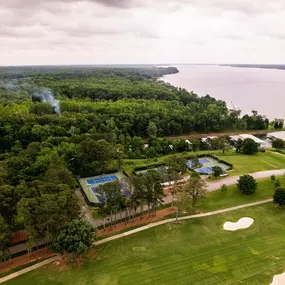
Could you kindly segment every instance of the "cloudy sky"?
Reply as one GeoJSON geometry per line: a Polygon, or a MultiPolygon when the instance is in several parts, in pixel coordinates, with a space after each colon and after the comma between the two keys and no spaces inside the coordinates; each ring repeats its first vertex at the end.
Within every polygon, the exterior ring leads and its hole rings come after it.
{"type": "Polygon", "coordinates": [[[148,0],[0,0],[0,65],[82,64],[143,63],[281,63],[285,64],[285,0],[148,0]]]}

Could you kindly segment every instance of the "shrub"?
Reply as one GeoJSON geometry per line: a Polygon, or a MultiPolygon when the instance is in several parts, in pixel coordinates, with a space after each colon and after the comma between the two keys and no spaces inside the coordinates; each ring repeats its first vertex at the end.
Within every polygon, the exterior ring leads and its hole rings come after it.
{"type": "Polygon", "coordinates": [[[228,188],[227,185],[223,184],[221,187],[221,192],[227,192],[228,188]]]}
{"type": "Polygon", "coordinates": [[[281,184],[279,180],[276,180],[275,183],[275,187],[278,188],[282,185],[281,184]]]}
{"type": "Polygon", "coordinates": [[[254,140],[247,138],[249,139],[245,139],[243,142],[242,152],[245,154],[249,155],[253,155],[257,153],[258,151],[258,145],[254,140]]]}
{"type": "Polygon", "coordinates": [[[239,190],[242,194],[249,195],[255,193],[255,192],[257,188],[257,184],[255,179],[250,175],[242,175],[244,176],[240,176],[237,186],[239,190]]]}
{"type": "Polygon", "coordinates": [[[278,150],[283,150],[285,147],[285,141],[281,139],[275,139],[274,141],[273,139],[272,146],[272,147],[278,150]]]}
{"type": "Polygon", "coordinates": [[[285,205],[285,188],[277,188],[273,196],[273,199],[274,203],[278,204],[280,208],[281,207],[285,205]]]}
{"type": "Polygon", "coordinates": [[[275,181],[276,178],[275,175],[272,175],[271,177],[271,181],[275,181]]]}
{"type": "Polygon", "coordinates": [[[222,168],[218,166],[214,166],[213,169],[213,175],[216,179],[218,177],[223,173],[223,169],[222,168]]]}

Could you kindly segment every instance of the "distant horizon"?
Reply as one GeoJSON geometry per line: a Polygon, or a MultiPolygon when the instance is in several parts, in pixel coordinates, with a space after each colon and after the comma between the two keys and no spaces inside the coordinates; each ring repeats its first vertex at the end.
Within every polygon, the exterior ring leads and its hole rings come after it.
{"type": "Polygon", "coordinates": [[[278,64],[278,63],[244,63],[135,63],[131,64],[127,63],[101,64],[74,64],[70,63],[72,64],[52,64],[46,65],[48,64],[28,65],[0,65],[0,68],[23,67],[103,67],[124,66],[158,66],[156,67],[165,66],[186,65],[211,65],[232,66],[232,65],[239,66],[285,66],[285,63],[278,64]]]}

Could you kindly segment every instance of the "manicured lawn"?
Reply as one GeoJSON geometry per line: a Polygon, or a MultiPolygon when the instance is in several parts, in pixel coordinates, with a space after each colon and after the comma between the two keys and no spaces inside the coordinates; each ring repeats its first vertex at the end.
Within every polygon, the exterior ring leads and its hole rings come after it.
{"type": "Polygon", "coordinates": [[[66,269],[54,265],[31,272],[6,283],[8,285],[20,285],[25,284],[34,285],[69,284],[80,285],[84,284],[105,285],[128,285],[139,284],[172,285],[176,284],[183,285],[213,285],[234,284],[269,285],[274,275],[285,271],[285,245],[284,238],[285,234],[284,211],[279,210],[270,203],[265,205],[248,208],[214,216],[185,221],[178,224],[169,224],[161,226],[96,247],[97,255],[92,258],[88,258],[80,268],[66,269]],[[224,221],[236,221],[242,217],[251,217],[256,221],[250,228],[234,232],[225,232],[222,228],[224,221]]]}
{"type": "Polygon", "coordinates": [[[281,156],[281,155],[270,152],[269,151],[264,153],[261,152],[255,155],[250,156],[250,155],[237,154],[232,151],[228,151],[225,155],[221,154],[214,154],[221,159],[233,164],[233,169],[230,173],[230,175],[237,175],[250,173],[267,170],[280,169],[285,169],[285,156],[281,156]]]}
{"type": "MultiPolygon", "coordinates": [[[[248,173],[256,172],[266,170],[280,169],[285,168],[285,157],[275,153],[268,151],[263,153],[261,152],[255,155],[250,155],[236,154],[236,152],[232,150],[228,150],[223,155],[221,151],[202,151],[194,153],[190,152],[179,154],[177,154],[186,157],[193,155],[205,154],[205,156],[210,153],[218,157],[222,160],[226,161],[233,164],[233,170],[228,173],[231,175],[238,175],[248,173]]],[[[168,155],[156,158],[144,159],[124,159],[122,168],[130,175],[132,175],[133,169],[136,167],[146,166],[160,163],[167,162],[165,161],[173,155],[168,155]]]]}
{"type": "MultiPolygon", "coordinates": [[[[254,202],[272,198],[275,190],[274,182],[270,180],[270,177],[265,179],[261,179],[257,180],[258,187],[256,191],[253,195],[244,195],[240,193],[236,185],[228,186],[228,190],[226,192],[222,192],[219,190],[209,193],[208,193],[206,197],[198,201],[197,208],[203,212],[208,212],[221,209],[254,202]]],[[[285,187],[285,175],[280,177],[276,177],[280,182],[282,187],[285,187]]]]}

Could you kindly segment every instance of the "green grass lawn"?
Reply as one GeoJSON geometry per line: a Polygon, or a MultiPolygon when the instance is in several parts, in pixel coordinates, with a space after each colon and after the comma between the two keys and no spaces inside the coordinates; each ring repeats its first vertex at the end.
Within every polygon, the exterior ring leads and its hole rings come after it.
{"type": "MultiPolygon", "coordinates": [[[[275,153],[269,151],[265,152],[261,152],[255,155],[248,155],[238,154],[232,150],[228,150],[223,155],[221,151],[202,151],[194,153],[192,152],[188,152],[177,155],[180,155],[186,157],[193,155],[205,154],[205,156],[210,153],[220,158],[221,159],[233,164],[233,170],[228,173],[231,175],[238,175],[248,173],[256,172],[266,170],[280,169],[285,168],[285,157],[275,153]]],[[[130,175],[132,175],[133,170],[135,167],[139,167],[151,165],[160,163],[164,163],[169,158],[174,155],[168,155],[156,158],[144,159],[125,159],[122,166],[125,171],[130,175]]]]}
{"type": "MultiPolygon", "coordinates": [[[[255,193],[251,195],[244,195],[240,193],[236,185],[228,186],[226,192],[222,192],[219,190],[212,192],[208,193],[206,197],[199,200],[197,205],[198,209],[203,212],[207,212],[214,211],[220,209],[227,208],[239,205],[250,203],[257,201],[266,200],[264,199],[272,198],[274,193],[275,189],[274,181],[271,181],[269,177],[265,179],[261,179],[257,180],[258,187],[255,193]]],[[[282,187],[285,187],[285,176],[275,178],[280,181],[282,187]]]]}
{"type": "Polygon", "coordinates": [[[215,155],[221,159],[233,164],[233,169],[230,173],[230,175],[237,175],[251,173],[260,171],[277,169],[281,169],[285,168],[285,155],[284,157],[278,154],[270,152],[259,153],[255,155],[250,156],[250,155],[237,154],[233,151],[229,151],[224,155],[220,153],[215,155]]]}
{"type": "Polygon", "coordinates": [[[122,285],[144,284],[167,285],[215,285],[232,284],[269,285],[274,275],[285,271],[285,245],[284,238],[285,234],[284,211],[279,210],[270,203],[265,205],[242,209],[228,213],[181,222],[177,224],[168,224],[151,229],[96,247],[96,256],[92,258],[87,258],[81,268],[65,269],[55,266],[46,267],[33,271],[6,283],[8,285],[20,285],[24,284],[35,285],[67,284],[122,285]],[[222,227],[225,221],[236,221],[242,217],[252,217],[255,221],[251,228],[232,232],[223,231],[222,227]]]}

